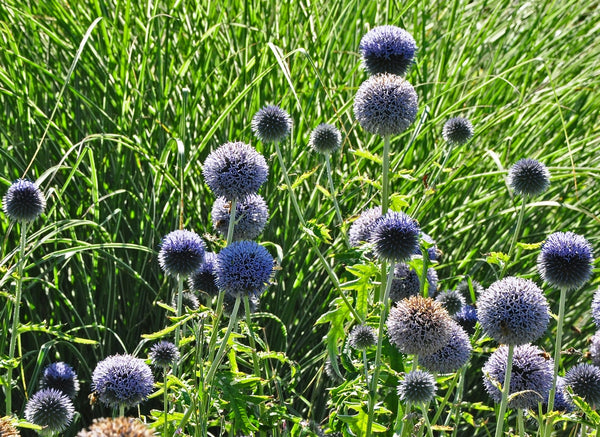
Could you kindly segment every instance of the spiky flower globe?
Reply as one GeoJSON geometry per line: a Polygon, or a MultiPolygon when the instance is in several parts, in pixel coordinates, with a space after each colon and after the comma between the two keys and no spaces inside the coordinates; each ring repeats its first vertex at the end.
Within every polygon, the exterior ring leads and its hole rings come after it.
{"type": "Polygon", "coordinates": [[[544,334],[549,322],[549,308],[545,295],[536,284],[529,280],[513,277],[508,277],[493,283],[479,298],[477,313],[479,321],[485,332],[499,343],[518,345],[533,342],[544,334]]]}
{"type": "Polygon", "coordinates": [[[472,280],[470,286],[468,280],[463,280],[457,285],[456,290],[463,295],[470,302],[472,297],[471,293],[471,289],[476,300],[478,297],[484,290],[484,288],[478,281],[472,280]]]}
{"type": "Polygon", "coordinates": [[[354,104],[354,114],[361,126],[368,132],[384,137],[402,133],[414,122],[418,109],[418,97],[412,85],[404,79],[398,76],[390,74],[381,74],[371,77],[361,84],[356,94],[354,104]]]}
{"type": "MultiPolygon", "coordinates": [[[[189,278],[188,282],[191,290],[204,292],[211,296],[217,295],[219,290],[216,284],[216,267],[217,255],[212,252],[205,252],[204,262],[200,266],[189,278]]],[[[196,304],[196,309],[199,307],[196,304]]]]}
{"type": "Polygon", "coordinates": [[[389,341],[405,354],[431,355],[446,345],[450,338],[453,321],[441,304],[430,298],[424,298],[418,295],[398,302],[391,309],[386,322],[387,326],[389,341]]]}
{"type": "Polygon", "coordinates": [[[565,375],[564,380],[565,385],[571,388],[574,394],[584,399],[588,404],[594,408],[600,407],[600,367],[585,363],[580,363],[571,368],[565,375]]]}
{"type": "Polygon", "coordinates": [[[216,272],[217,276],[217,285],[220,290],[223,290],[235,296],[244,293],[252,295],[260,295],[266,288],[269,283],[273,270],[273,258],[264,247],[253,241],[239,241],[231,244],[222,249],[217,256],[216,272]]]}
{"type": "Polygon", "coordinates": [[[376,344],[377,342],[377,331],[373,328],[366,325],[356,325],[352,330],[349,335],[349,339],[348,341],[351,347],[355,349],[365,349],[376,344]]]}
{"type": "Polygon", "coordinates": [[[374,28],[365,34],[360,42],[359,48],[365,70],[372,75],[383,73],[388,73],[401,76],[405,75],[412,63],[417,49],[416,42],[410,33],[403,29],[396,26],[388,25],[382,25],[374,28]]]}
{"type": "MultiPolygon", "coordinates": [[[[564,378],[557,374],[557,379],[555,395],[554,402],[554,411],[558,411],[571,412],[574,410],[574,405],[570,397],[565,388],[564,378]]],[[[545,404],[547,410],[547,400],[545,404]]]]}
{"type": "Polygon", "coordinates": [[[52,388],[37,391],[28,401],[25,408],[25,417],[28,422],[44,427],[38,434],[45,435],[51,435],[63,432],[71,423],[74,413],[74,407],[70,398],[65,394],[59,390],[52,388]]]}
{"type": "Polygon", "coordinates": [[[458,312],[453,315],[453,319],[471,336],[475,331],[475,327],[478,320],[477,317],[477,310],[471,305],[465,304],[458,312]]]}
{"type": "Polygon", "coordinates": [[[251,126],[254,133],[262,142],[267,143],[279,142],[285,139],[290,134],[292,126],[292,119],[288,113],[276,105],[269,105],[260,109],[254,116],[251,123],[251,126]]]}
{"type": "Polygon", "coordinates": [[[334,126],[326,123],[319,124],[312,132],[311,131],[309,144],[312,149],[317,152],[326,155],[334,152],[340,148],[342,139],[340,131],[334,126]]]}
{"type": "Polygon", "coordinates": [[[516,194],[522,195],[535,196],[540,194],[547,190],[550,182],[550,175],[548,170],[545,165],[534,159],[525,158],[520,160],[511,167],[508,173],[508,185],[514,190],[516,194]]]}
{"type": "Polygon", "coordinates": [[[43,213],[46,205],[46,201],[44,195],[36,184],[26,179],[18,179],[10,186],[3,199],[3,212],[11,219],[17,221],[26,222],[33,221],[43,213]]]}
{"type": "Polygon", "coordinates": [[[14,426],[12,421],[10,417],[6,416],[0,418],[0,437],[19,437],[20,433],[14,426]]]}
{"type": "Polygon", "coordinates": [[[352,224],[349,230],[349,242],[352,247],[357,247],[362,243],[370,241],[375,222],[381,218],[381,207],[375,207],[364,210],[356,220],[352,224]]]}
{"type": "Polygon", "coordinates": [[[429,372],[418,370],[413,370],[406,374],[404,378],[399,383],[397,390],[400,399],[406,403],[417,404],[424,404],[430,402],[434,396],[437,388],[435,378],[429,372]]]}
{"type": "Polygon", "coordinates": [[[93,423],[86,429],[80,431],[76,437],[151,437],[155,435],[151,430],[138,419],[127,417],[117,417],[115,418],[106,418],[94,419],[93,423]]]}
{"type": "Polygon", "coordinates": [[[161,242],[161,247],[158,257],[159,264],[165,273],[172,276],[179,275],[187,277],[199,268],[204,261],[205,247],[204,243],[201,238],[195,232],[186,230],[175,230],[166,235],[161,242]]]}
{"type": "Polygon", "coordinates": [[[456,117],[448,120],[445,123],[442,131],[442,135],[445,141],[453,145],[459,145],[468,142],[473,136],[474,132],[472,124],[468,119],[460,117],[456,117]]]}
{"type": "MultiPolygon", "coordinates": [[[[396,263],[394,270],[394,277],[390,286],[390,298],[393,302],[397,302],[408,297],[419,294],[420,290],[420,280],[417,272],[406,263],[396,263]]],[[[427,272],[427,276],[429,295],[433,295],[437,291],[438,277],[437,273],[433,268],[429,268],[427,272]]]]}
{"type": "Polygon", "coordinates": [[[242,198],[250,194],[256,193],[267,179],[268,173],[268,166],[263,156],[252,147],[242,142],[228,142],[209,154],[204,163],[203,174],[206,183],[217,197],[224,197],[229,200],[242,198]]]}
{"type": "MultiPolygon", "coordinates": [[[[509,400],[508,407],[512,409],[537,409],[538,403],[547,401],[552,384],[553,374],[553,359],[545,357],[544,353],[539,347],[529,344],[525,344],[514,348],[509,394],[509,400]]],[[[504,382],[508,357],[508,347],[502,344],[489,358],[483,368],[483,377],[485,389],[495,402],[500,403],[503,394],[499,388],[504,382]]]]}
{"type": "Polygon", "coordinates": [[[381,260],[393,262],[399,262],[409,259],[414,253],[419,244],[419,236],[420,230],[418,222],[403,212],[390,211],[377,221],[375,226],[371,235],[371,242],[373,243],[375,255],[381,260]]]}
{"type": "Polygon", "coordinates": [[[600,329],[600,287],[594,294],[594,295],[591,307],[592,313],[592,317],[596,326],[596,327],[600,329]]]}
{"type": "Polygon", "coordinates": [[[440,373],[451,373],[456,371],[468,362],[472,351],[472,347],[467,334],[462,327],[457,324],[453,324],[451,329],[450,338],[447,344],[439,350],[429,355],[419,355],[419,364],[430,371],[440,373]]]}
{"type": "Polygon", "coordinates": [[[592,363],[596,366],[600,366],[600,331],[597,331],[590,340],[589,350],[592,363]]]}
{"type": "MultiPolygon", "coordinates": [[[[258,194],[250,194],[239,200],[236,206],[236,213],[233,234],[233,240],[252,240],[257,238],[263,231],[268,219],[268,209],[263,197],[258,194]]],[[[212,209],[211,216],[214,229],[220,233],[223,238],[227,237],[228,230],[231,214],[231,203],[222,196],[216,199],[212,209]]]]}
{"type": "MultiPolygon", "coordinates": [[[[197,296],[193,292],[184,291],[182,294],[182,303],[184,308],[186,307],[190,309],[195,311],[195,310],[199,309],[200,303],[197,296]]],[[[177,294],[174,294],[171,304],[172,308],[177,308],[177,294]]]]}
{"type": "Polygon", "coordinates": [[[149,357],[153,365],[160,368],[165,369],[172,367],[177,361],[180,355],[178,350],[176,346],[172,342],[166,341],[161,341],[152,346],[149,355],[149,357]]]}
{"type": "Polygon", "coordinates": [[[40,382],[40,389],[53,388],[57,389],[66,394],[70,399],[74,399],[79,391],[80,387],[77,375],[73,368],[69,365],[63,362],[50,363],[44,370],[40,382]]]}
{"type": "Polygon", "coordinates": [[[436,295],[435,299],[442,304],[442,305],[448,312],[452,316],[456,314],[466,303],[465,298],[456,290],[448,290],[443,292],[436,295]]]}
{"type": "Polygon", "coordinates": [[[153,387],[154,381],[151,369],[143,360],[127,354],[123,355],[111,355],[98,363],[92,374],[92,389],[97,395],[100,401],[109,407],[117,408],[122,406],[126,408],[136,406],[147,398],[152,391],[153,387]]]}
{"type": "Polygon", "coordinates": [[[576,290],[583,286],[589,279],[592,272],[593,254],[591,245],[583,236],[570,232],[557,232],[548,236],[542,245],[541,249],[537,262],[537,267],[542,279],[551,285],[560,289],[571,290],[576,290]]]}

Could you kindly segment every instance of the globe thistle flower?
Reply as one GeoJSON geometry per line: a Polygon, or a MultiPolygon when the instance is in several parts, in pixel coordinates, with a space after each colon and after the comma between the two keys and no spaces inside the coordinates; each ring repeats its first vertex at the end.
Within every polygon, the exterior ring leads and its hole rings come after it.
{"type": "Polygon", "coordinates": [[[370,241],[375,222],[381,218],[381,207],[375,207],[364,210],[360,215],[352,224],[349,230],[349,242],[352,247],[358,247],[361,243],[370,241]]]}
{"type": "Polygon", "coordinates": [[[571,388],[574,394],[584,399],[588,404],[594,408],[597,408],[600,404],[600,367],[585,363],[580,363],[571,368],[564,376],[564,381],[565,385],[571,388]]]}
{"type": "MultiPolygon", "coordinates": [[[[513,360],[510,383],[508,407],[514,409],[535,409],[539,403],[547,400],[552,385],[553,373],[553,360],[546,358],[544,353],[539,347],[529,344],[525,344],[514,348],[513,360]]],[[[483,368],[485,389],[495,402],[500,403],[502,396],[500,388],[504,381],[508,357],[508,349],[507,345],[501,345],[490,357],[483,368]]]]}
{"type": "Polygon", "coordinates": [[[472,138],[474,133],[472,124],[468,119],[460,117],[456,117],[448,120],[445,123],[442,131],[442,135],[445,141],[453,145],[457,145],[464,144],[472,138]]]}
{"type": "Polygon", "coordinates": [[[249,194],[256,193],[267,179],[268,173],[268,166],[263,156],[250,146],[242,142],[228,142],[209,154],[204,163],[203,172],[204,179],[209,187],[217,197],[224,197],[229,200],[243,198],[249,194]]]}
{"type": "Polygon", "coordinates": [[[590,355],[592,362],[592,364],[596,366],[600,366],[600,331],[597,331],[590,340],[590,344],[589,349],[590,355]]]}
{"type": "Polygon", "coordinates": [[[525,158],[520,160],[511,167],[508,173],[508,185],[519,195],[524,195],[535,196],[542,193],[547,190],[550,182],[549,180],[550,176],[549,172],[545,165],[534,159],[525,158]]]}
{"type": "Polygon", "coordinates": [[[389,211],[377,222],[371,235],[371,241],[374,246],[374,251],[378,259],[393,262],[399,262],[408,259],[414,254],[415,250],[419,243],[419,236],[420,230],[418,222],[403,212],[389,211]]]}
{"type": "Polygon", "coordinates": [[[371,77],[361,84],[356,94],[354,104],[354,113],[357,120],[366,131],[383,137],[402,133],[414,122],[418,109],[418,97],[412,85],[401,77],[389,74],[381,74],[371,77]]]}
{"type": "Polygon", "coordinates": [[[161,341],[152,346],[149,354],[149,358],[154,366],[164,369],[171,367],[178,361],[180,355],[178,350],[176,346],[172,342],[166,341],[161,341]]]}
{"type": "Polygon", "coordinates": [[[439,350],[429,355],[419,355],[419,364],[430,371],[441,373],[451,373],[456,371],[468,362],[471,354],[472,347],[467,334],[462,327],[457,324],[453,324],[450,333],[450,338],[447,344],[439,350]]]}
{"type": "Polygon", "coordinates": [[[471,336],[475,331],[475,326],[478,320],[477,317],[477,312],[475,308],[471,305],[465,304],[458,312],[453,315],[453,319],[471,336]]]}
{"type": "MultiPolygon", "coordinates": [[[[566,391],[565,388],[564,378],[557,374],[557,379],[555,395],[554,402],[554,411],[558,411],[571,412],[574,410],[574,406],[572,402],[570,397],[566,391]]],[[[547,400],[544,405],[547,407],[547,400]]]]}
{"type": "Polygon", "coordinates": [[[400,381],[397,390],[400,399],[408,403],[417,404],[424,404],[430,402],[434,396],[437,388],[434,376],[426,371],[417,370],[413,370],[406,374],[403,380],[400,381]]]}
{"type": "MultiPolygon", "coordinates": [[[[188,283],[191,290],[204,292],[211,296],[216,296],[219,290],[216,284],[216,267],[217,255],[212,252],[205,252],[204,261],[200,266],[189,278],[188,283]]],[[[195,309],[199,308],[199,304],[196,297],[192,294],[196,300],[196,303],[195,307],[190,306],[190,308],[195,309]]]]}
{"type": "MultiPolygon", "coordinates": [[[[468,280],[463,280],[457,285],[456,290],[468,300],[471,300],[471,291],[468,280]]],[[[478,299],[478,296],[484,291],[484,287],[477,281],[471,279],[471,285],[475,298],[478,299]]]]}
{"type": "Polygon", "coordinates": [[[591,307],[592,311],[592,317],[596,325],[600,330],[600,287],[594,294],[594,295],[591,307]]]}
{"type": "Polygon", "coordinates": [[[518,345],[527,343],[537,340],[545,331],[549,322],[549,307],[545,296],[540,288],[536,284],[529,280],[513,277],[507,277],[494,283],[479,297],[477,314],[479,321],[485,332],[499,343],[518,345]]]}
{"type": "MultiPolygon", "coordinates": [[[[268,216],[268,209],[263,197],[257,194],[250,194],[240,200],[236,205],[235,225],[233,232],[233,240],[252,240],[258,237],[262,232],[267,222],[268,216]]],[[[227,237],[227,235],[231,214],[230,210],[231,204],[223,197],[218,197],[213,205],[211,216],[214,229],[220,233],[223,237],[227,237]]]]}
{"type": "MultiPolygon", "coordinates": [[[[394,277],[390,286],[390,298],[393,302],[397,302],[401,300],[420,293],[420,281],[418,273],[406,263],[396,263],[394,270],[394,277]]],[[[437,289],[438,280],[438,276],[436,272],[433,268],[429,268],[427,272],[427,279],[429,287],[429,296],[433,295],[437,289]]]]}
{"type": "Polygon", "coordinates": [[[36,184],[26,179],[18,179],[10,186],[3,199],[3,212],[11,219],[17,221],[26,222],[33,221],[43,213],[46,205],[46,201],[44,195],[36,184]]]}
{"type": "Polygon", "coordinates": [[[92,375],[92,390],[97,394],[100,401],[106,405],[114,408],[122,406],[127,407],[134,407],[146,399],[153,389],[154,381],[151,369],[143,360],[127,354],[123,355],[117,354],[108,357],[98,363],[92,375]]]}
{"type": "MultiPolygon", "coordinates": [[[[432,237],[425,233],[421,232],[420,237],[423,241],[433,245],[427,249],[429,260],[436,261],[441,253],[441,251],[437,248],[435,240],[434,241],[432,237]]],[[[419,247],[415,253],[415,255],[421,255],[422,253],[419,247]]]]}
{"type": "Polygon", "coordinates": [[[262,108],[254,115],[251,124],[252,129],[257,138],[259,138],[262,142],[267,143],[279,142],[282,141],[290,134],[292,126],[292,120],[288,113],[276,105],[270,105],[262,108]]]}
{"type": "Polygon", "coordinates": [[[188,276],[198,269],[204,261],[205,245],[201,238],[194,231],[180,230],[175,230],[166,235],[161,242],[161,247],[158,257],[159,265],[167,275],[175,275],[188,276]]]}
{"type": "Polygon", "coordinates": [[[118,436],[137,437],[151,437],[155,434],[139,420],[134,418],[124,417],[118,417],[116,418],[106,418],[94,419],[93,424],[86,429],[80,431],[77,435],[77,437],[114,437],[118,436]]]}
{"type": "Polygon", "coordinates": [[[588,281],[591,275],[593,259],[592,248],[588,241],[583,236],[570,232],[557,232],[550,235],[542,245],[540,254],[537,261],[537,267],[542,279],[552,285],[561,289],[572,290],[578,289],[588,281]]]}
{"type": "Polygon", "coordinates": [[[309,144],[312,149],[317,152],[326,155],[334,152],[341,147],[342,137],[340,131],[335,126],[325,123],[321,123],[311,132],[310,137],[309,144]]]}
{"type": "Polygon", "coordinates": [[[466,300],[458,291],[454,290],[447,290],[437,295],[435,299],[442,304],[442,305],[448,312],[452,316],[458,312],[462,307],[466,305],[466,300]]]}
{"type": "Polygon", "coordinates": [[[450,339],[451,329],[454,323],[444,308],[437,302],[430,298],[424,298],[420,296],[412,296],[397,303],[391,309],[386,322],[388,331],[389,341],[403,353],[408,354],[431,355],[446,345],[450,339]]]}
{"type": "Polygon", "coordinates": [[[63,432],[71,423],[74,413],[74,407],[70,398],[65,394],[59,390],[52,388],[37,391],[29,400],[26,405],[25,412],[25,419],[29,422],[43,427],[39,434],[44,435],[50,435],[63,432]]]}
{"type": "Polygon", "coordinates": [[[350,333],[348,341],[351,347],[355,349],[365,349],[376,344],[377,342],[377,331],[373,328],[366,325],[356,325],[350,333]]]}
{"type": "Polygon", "coordinates": [[[218,288],[234,295],[245,293],[253,295],[260,295],[266,288],[270,280],[273,269],[273,258],[265,248],[257,243],[252,241],[239,241],[231,244],[221,250],[217,257],[216,271],[218,288]]]}
{"type": "Polygon", "coordinates": [[[359,48],[365,70],[372,75],[383,73],[388,73],[401,76],[405,75],[412,63],[417,48],[415,40],[410,33],[403,29],[396,26],[388,25],[382,25],[374,28],[365,34],[360,42],[359,48]]]}
{"type": "MultiPolygon", "coordinates": [[[[200,303],[197,297],[194,293],[184,291],[182,294],[182,303],[184,308],[188,308],[194,311],[199,309],[200,303]]],[[[177,308],[177,296],[175,293],[172,300],[171,305],[173,308],[177,308]]]]}
{"type": "Polygon", "coordinates": [[[65,394],[71,399],[74,399],[79,391],[80,387],[77,375],[71,366],[63,362],[50,363],[44,370],[40,382],[40,388],[42,389],[53,388],[59,390],[65,394]]]}
{"type": "Polygon", "coordinates": [[[5,437],[18,437],[20,436],[20,432],[14,427],[10,417],[1,417],[0,420],[0,436],[5,437]]]}

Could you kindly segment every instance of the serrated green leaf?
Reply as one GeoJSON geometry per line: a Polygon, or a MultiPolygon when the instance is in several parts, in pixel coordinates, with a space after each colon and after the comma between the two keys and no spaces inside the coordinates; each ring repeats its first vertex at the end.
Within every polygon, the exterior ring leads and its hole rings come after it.
{"type": "Polygon", "coordinates": [[[352,151],[356,156],[364,158],[376,163],[380,165],[382,164],[382,158],[379,157],[366,150],[359,149],[357,150],[352,150],[352,151]]]}
{"type": "Polygon", "coordinates": [[[525,250],[536,250],[540,248],[542,246],[543,242],[533,243],[527,244],[529,243],[516,242],[517,246],[525,250]]]}
{"type": "Polygon", "coordinates": [[[390,204],[389,208],[394,211],[401,211],[401,210],[410,206],[410,203],[406,200],[410,197],[403,195],[401,195],[397,193],[393,193],[390,197],[389,202],[391,203],[390,204]]]}
{"type": "Polygon", "coordinates": [[[292,184],[292,190],[296,189],[299,186],[307,179],[313,174],[314,174],[318,167],[316,167],[299,176],[292,184]]]}
{"type": "Polygon", "coordinates": [[[486,257],[486,261],[490,264],[498,265],[501,266],[505,264],[509,261],[508,255],[504,253],[500,252],[492,252],[486,257]]]}
{"type": "Polygon", "coordinates": [[[94,345],[98,344],[98,341],[79,337],[73,336],[67,333],[62,332],[55,327],[49,327],[43,324],[27,324],[21,325],[18,329],[18,333],[33,332],[40,332],[48,334],[60,339],[79,344],[83,344],[94,345]]]}

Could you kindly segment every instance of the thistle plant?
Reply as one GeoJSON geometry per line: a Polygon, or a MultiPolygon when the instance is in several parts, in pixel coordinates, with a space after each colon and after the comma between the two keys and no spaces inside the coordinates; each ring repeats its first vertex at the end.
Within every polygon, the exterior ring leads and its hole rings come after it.
{"type": "Polygon", "coordinates": [[[168,416],[169,411],[168,400],[168,369],[175,366],[180,356],[179,351],[173,343],[166,341],[161,341],[152,346],[149,355],[152,365],[162,370],[163,374],[163,415],[164,419],[163,430],[163,436],[165,437],[169,435],[168,416]]]}
{"type": "Polygon", "coordinates": [[[49,388],[40,390],[33,395],[27,403],[25,410],[25,418],[32,423],[43,427],[38,433],[44,436],[56,436],[63,432],[70,424],[73,418],[74,412],[74,408],[71,399],[61,391],[53,388],[49,388]]]}

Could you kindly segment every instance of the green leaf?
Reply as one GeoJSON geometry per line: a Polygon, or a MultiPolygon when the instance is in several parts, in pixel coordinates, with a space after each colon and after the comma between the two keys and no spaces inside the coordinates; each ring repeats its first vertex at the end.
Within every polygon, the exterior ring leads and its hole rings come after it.
{"type": "Polygon", "coordinates": [[[58,327],[49,327],[44,324],[27,324],[21,325],[18,329],[19,333],[32,332],[40,332],[48,334],[60,339],[79,344],[83,344],[94,345],[98,344],[98,341],[74,336],[70,335],[59,330],[58,327]]]}
{"type": "Polygon", "coordinates": [[[321,223],[317,223],[315,219],[308,220],[307,226],[303,228],[309,235],[324,243],[329,244],[331,243],[332,239],[329,229],[325,225],[321,223]]]}
{"type": "Polygon", "coordinates": [[[525,250],[536,250],[540,248],[542,246],[543,242],[534,243],[528,244],[529,243],[516,242],[517,246],[525,250]]]}
{"type": "Polygon", "coordinates": [[[397,193],[393,193],[390,197],[389,202],[390,200],[390,204],[389,208],[394,211],[401,211],[401,210],[410,206],[410,203],[406,200],[410,198],[408,197],[410,196],[402,195],[397,193]]]}
{"type": "Polygon", "coordinates": [[[364,158],[376,163],[377,164],[381,165],[383,161],[382,162],[382,158],[379,157],[366,150],[359,149],[357,150],[352,150],[352,151],[356,156],[364,158]]]}
{"type": "MultiPolygon", "coordinates": [[[[368,415],[362,408],[362,406],[356,405],[348,405],[348,407],[358,412],[358,414],[354,415],[339,415],[338,417],[344,422],[358,435],[365,435],[366,433],[368,421],[368,415]]],[[[388,428],[376,422],[373,422],[372,427],[372,432],[386,432],[388,428]]]]}
{"type": "Polygon", "coordinates": [[[297,178],[292,184],[292,190],[297,188],[298,187],[307,179],[313,174],[314,174],[318,167],[314,167],[314,168],[304,173],[297,178]]]}
{"type": "Polygon", "coordinates": [[[486,257],[486,261],[490,264],[492,264],[502,266],[508,262],[509,260],[508,255],[504,253],[500,252],[492,252],[486,257]]]}

